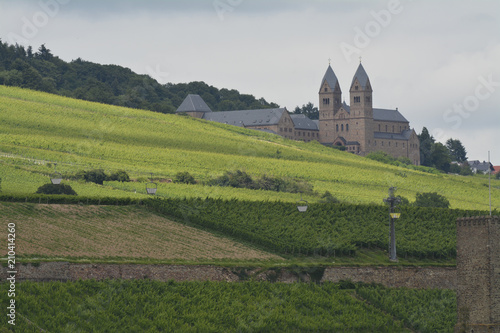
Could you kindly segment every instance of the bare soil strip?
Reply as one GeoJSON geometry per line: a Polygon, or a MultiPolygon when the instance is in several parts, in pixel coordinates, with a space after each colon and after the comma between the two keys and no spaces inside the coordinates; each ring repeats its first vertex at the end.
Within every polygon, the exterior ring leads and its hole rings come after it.
{"type": "MultiPolygon", "coordinates": [[[[248,260],[259,260],[282,259],[278,256],[254,249],[229,239],[216,236],[210,233],[169,220],[149,212],[139,207],[58,205],[11,203],[0,203],[0,239],[7,239],[7,225],[11,222],[16,223],[16,255],[20,256],[66,258],[113,258],[175,260],[211,260],[215,259],[248,260]]],[[[7,249],[1,249],[0,255],[5,258],[7,249]]]]}

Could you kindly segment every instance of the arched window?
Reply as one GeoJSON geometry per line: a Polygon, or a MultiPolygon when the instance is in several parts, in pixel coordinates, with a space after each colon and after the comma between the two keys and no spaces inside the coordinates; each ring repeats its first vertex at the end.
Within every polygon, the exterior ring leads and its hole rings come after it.
{"type": "Polygon", "coordinates": [[[349,131],[349,124],[346,124],[346,131],[349,131]]]}
{"type": "Polygon", "coordinates": [[[341,124],[341,131],[344,131],[344,126],[345,125],[341,124]]]}
{"type": "Polygon", "coordinates": [[[336,128],[337,133],[339,131],[339,127],[337,123],[336,128]]]}

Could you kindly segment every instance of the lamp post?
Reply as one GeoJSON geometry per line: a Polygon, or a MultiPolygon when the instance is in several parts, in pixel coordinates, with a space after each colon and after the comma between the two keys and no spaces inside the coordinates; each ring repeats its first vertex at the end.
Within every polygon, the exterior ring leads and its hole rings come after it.
{"type": "Polygon", "coordinates": [[[390,227],[389,248],[389,260],[395,262],[397,261],[396,247],[395,230],[395,219],[399,218],[400,214],[393,212],[397,205],[401,200],[393,195],[397,189],[394,187],[389,187],[389,197],[384,199],[383,201],[389,204],[390,227]]]}

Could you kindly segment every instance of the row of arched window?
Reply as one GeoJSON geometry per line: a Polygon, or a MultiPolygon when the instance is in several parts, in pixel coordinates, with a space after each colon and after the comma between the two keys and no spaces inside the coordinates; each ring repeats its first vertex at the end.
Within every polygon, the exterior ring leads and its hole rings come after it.
{"type": "Polygon", "coordinates": [[[336,131],[339,132],[339,127],[341,132],[342,131],[343,132],[345,127],[345,130],[347,133],[349,130],[349,124],[345,124],[345,126],[344,128],[344,124],[340,124],[340,128],[338,123],[337,125],[336,123],[336,131]]]}

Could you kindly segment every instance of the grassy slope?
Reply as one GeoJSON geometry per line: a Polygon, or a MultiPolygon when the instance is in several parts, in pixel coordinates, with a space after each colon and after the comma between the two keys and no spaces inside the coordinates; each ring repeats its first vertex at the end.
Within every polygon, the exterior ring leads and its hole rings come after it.
{"type": "MultiPolygon", "coordinates": [[[[430,174],[389,166],[347,153],[326,148],[316,143],[305,143],[290,141],[274,135],[190,118],[111,106],[60,97],[28,90],[0,86],[0,159],[0,171],[3,193],[33,193],[37,187],[48,181],[47,175],[54,170],[46,161],[58,162],[57,170],[68,174],[84,169],[103,168],[109,172],[124,169],[134,177],[147,177],[151,171],[158,177],[171,178],[179,171],[188,171],[201,180],[220,175],[226,170],[243,169],[253,175],[269,174],[299,178],[309,181],[317,192],[329,191],[341,200],[357,203],[382,203],[389,186],[398,186],[398,193],[413,200],[417,192],[437,192],[444,195],[450,200],[452,208],[487,209],[488,196],[487,181],[481,178],[430,174]]],[[[271,192],[161,183],[158,194],[165,196],[190,196],[293,201],[298,199],[297,195],[271,192]]],[[[105,187],[68,181],[80,195],[115,196],[143,196],[145,184],[133,183],[124,184],[108,183],[105,187]]],[[[500,207],[499,187],[494,182],[493,194],[493,207],[500,207]]],[[[319,197],[305,196],[308,201],[318,201],[319,197]]]]}

